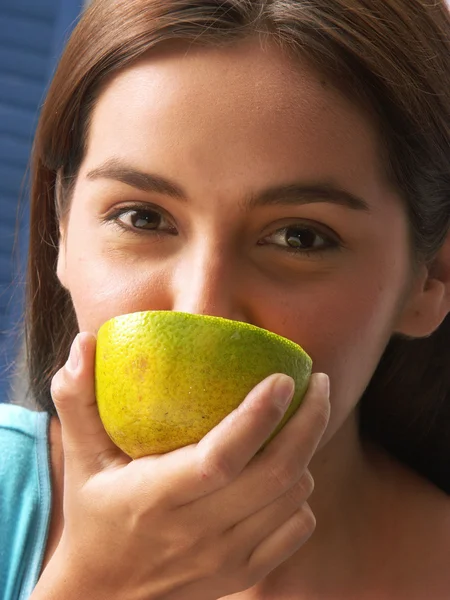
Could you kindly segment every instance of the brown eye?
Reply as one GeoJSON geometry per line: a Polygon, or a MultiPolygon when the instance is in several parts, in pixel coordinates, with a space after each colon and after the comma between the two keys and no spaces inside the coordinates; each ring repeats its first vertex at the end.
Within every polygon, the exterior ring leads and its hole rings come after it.
{"type": "Polygon", "coordinates": [[[295,248],[300,248],[309,249],[314,248],[318,238],[320,237],[312,229],[300,227],[290,227],[285,230],[285,238],[286,242],[290,247],[295,248]]]}
{"type": "Polygon", "coordinates": [[[137,211],[128,211],[129,219],[133,227],[140,229],[148,229],[152,230],[159,229],[163,220],[162,215],[154,211],[149,211],[141,210],[137,211]]]}
{"type": "Polygon", "coordinates": [[[338,241],[316,229],[315,227],[303,224],[299,224],[283,228],[264,238],[259,245],[271,245],[278,246],[281,250],[301,254],[303,251],[305,254],[330,250],[339,249],[341,246],[338,241]]]}
{"type": "Polygon", "coordinates": [[[135,231],[176,234],[176,229],[170,219],[162,212],[148,208],[134,207],[120,209],[110,216],[107,220],[116,222],[121,227],[127,230],[135,231]]]}

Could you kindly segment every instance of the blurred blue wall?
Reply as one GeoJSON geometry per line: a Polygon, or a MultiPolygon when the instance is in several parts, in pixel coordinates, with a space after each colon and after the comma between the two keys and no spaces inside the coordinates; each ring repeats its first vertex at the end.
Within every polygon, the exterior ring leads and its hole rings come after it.
{"type": "Polygon", "coordinates": [[[0,402],[7,402],[19,344],[22,319],[24,270],[27,250],[28,204],[26,173],[33,136],[41,103],[50,78],[65,42],[81,11],[82,0],[0,0],[0,402]]]}

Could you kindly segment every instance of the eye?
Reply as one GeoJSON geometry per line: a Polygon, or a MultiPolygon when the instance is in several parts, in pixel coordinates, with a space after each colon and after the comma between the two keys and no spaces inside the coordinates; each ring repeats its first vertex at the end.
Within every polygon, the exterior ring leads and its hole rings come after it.
{"type": "Polygon", "coordinates": [[[177,231],[172,223],[164,213],[156,209],[137,206],[139,207],[129,207],[119,209],[112,214],[108,216],[107,220],[115,222],[121,227],[127,230],[132,230],[160,232],[165,232],[173,234],[177,231]]]}
{"type": "Polygon", "coordinates": [[[298,224],[280,229],[262,240],[261,245],[265,245],[272,244],[283,247],[292,252],[305,253],[339,248],[340,245],[338,241],[311,226],[303,224],[298,224]]]}

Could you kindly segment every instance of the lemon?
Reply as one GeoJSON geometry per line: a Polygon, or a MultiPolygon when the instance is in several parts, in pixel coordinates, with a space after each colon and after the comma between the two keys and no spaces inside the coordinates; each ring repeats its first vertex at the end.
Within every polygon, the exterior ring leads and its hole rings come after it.
{"type": "Polygon", "coordinates": [[[132,458],[164,453],[197,442],[241,403],[253,387],[266,377],[274,373],[285,373],[295,379],[296,389],[294,397],[282,421],[270,439],[279,431],[296,410],[306,390],[311,372],[312,360],[296,343],[268,331],[245,323],[216,317],[196,315],[172,311],[147,311],[118,316],[104,323],[98,331],[96,358],[96,394],[99,413],[105,429],[115,444],[132,458]]]}

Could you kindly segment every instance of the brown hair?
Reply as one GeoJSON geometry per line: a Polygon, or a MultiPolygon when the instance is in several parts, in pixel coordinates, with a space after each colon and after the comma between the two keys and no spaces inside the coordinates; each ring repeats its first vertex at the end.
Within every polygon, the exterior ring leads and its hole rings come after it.
{"type": "MultiPolygon", "coordinates": [[[[60,285],[55,274],[59,239],[58,222],[70,207],[70,192],[84,154],[90,114],[101,86],[107,78],[160,43],[177,39],[199,44],[227,44],[250,35],[265,35],[289,52],[309,58],[318,68],[329,75],[350,98],[363,102],[377,122],[385,151],[386,171],[401,192],[409,218],[415,261],[431,261],[441,246],[450,228],[450,16],[444,0],[431,2],[427,0],[94,0],[74,31],[57,70],[41,114],[32,157],[32,184],[26,327],[27,348],[31,390],[39,406],[54,413],[49,389],[52,376],[64,361],[78,328],[70,297],[60,285]]],[[[427,340],[391,339],[361,403],[361,430],[450,493],[450,316],[427,340]]]]}

